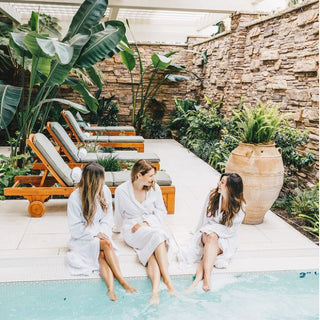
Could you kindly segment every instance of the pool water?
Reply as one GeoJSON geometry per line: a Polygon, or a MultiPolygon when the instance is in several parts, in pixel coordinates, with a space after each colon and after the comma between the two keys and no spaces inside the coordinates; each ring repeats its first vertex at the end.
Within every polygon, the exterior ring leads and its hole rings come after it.
{"type": "Polygon", "coordinates": [[[106,294],[106,286],[101,279],[89,280],[54,281],[40,282],[10,283],[0,283],[0,320],[39,320],[74,320],[141,319],[165,319],[234,320],[314,320],[319,319],[319,273],[315,271],[287,271],[283,272],[233,274],[215,274],[212,278],[212,290],[208,292],[201,291],[201,282],[194,292],[190,294],[182,293],[185,288],[189,286],[192,280],[192,276],[176,277],[172,278],[179,297],[171,297],[162,286],[160,293],[160,305],[155,307],[148,304],[151,292],[151,285],[147,278],[130,279],[130,283],[140,291],[136,294],[128,294],[116,283],[116,294],[119,300],[118,302],[110,302],[106,294]]]}

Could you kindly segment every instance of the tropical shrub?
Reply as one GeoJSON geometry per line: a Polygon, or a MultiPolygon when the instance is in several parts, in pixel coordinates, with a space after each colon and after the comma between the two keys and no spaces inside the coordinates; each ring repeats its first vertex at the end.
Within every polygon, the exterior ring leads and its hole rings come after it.
{"type": "Polygon", "coordinates": [[[103,97],[99,98],[101,93],[101,89],[99,89],[96,94],[95,97],[96,97],[98,101],[98,105],[96,113],[90,113],[90,123],[96,124],[99,126],[114,126],[118,125],[118,117],[119,109],[117,105],[117,102],[114,101],[114,96],[108,97],[110,98],[103,97]]]}
{"type": "Polygon", "coordinates": [[[296,195],[291,202],[291,213],[296,216],[304,220],[306,225],[302,227],[306,230],[319,235],[319,183],[312,189],[308,189],[304,190],[296,189],[296,195]]]}
{"type": "Polygon", "coordinates": [[[97,163],[104,167],[105,171],[120,171],[122,170],[122,166],[121,166],[119,161],[116,156],[110,155],[111,156],[106,156],[99,158],[98,159],[97,163]]]}
{"type": "MultiPolygon", "coordinates": [[[[26,150],[26,139],[33,130],[42,108],[46,108],[42,120],[41,128],[44,128],[51,105],[55,101],[68,105],[84,113],[89,112],[87,108],[69,101],[55,98],[62,84],[70,86],[81,94],[86,104],[91,111],[96,112],[98,103],[96,98],[91,94],[86,84],[77,78],[69,77],[70,72],[75,68],[85,69],[93,81],[99,87],[103,86],[94,67],[95,63],[110,57],[120,51],[120,47],[126,49],[121,41],[125,35],[125,27],[121,21],[108,21],[104,23],[99,23],[107,8],[107,0],[85,0],[73,18],[67,34],[61,42],[47,35],[39,32],[39,15],[33,11],[30,24],[31,31],[10,32],[9,50],[19,57],[18,62],[21,69],[21,88],[0,84],[0,129],[4,129],[9,125],[18,109],[17,116],[19,131],[12,149],[12,154],[23,154],[26,150]],[[18,106],[22,95],[22,90],[26,81],[25,72],[30,67],[30,80],[28,80],[28,87],[27,98],[18,106]]],[[[12,139],[7,129],[8,140],[12,139]]]]}
{"type": "Polygon", "coordinates": [[[153,119],[150,115],[146,115],[143,120],[141,128],[142,129],[142,133],[145,138],[154,139],[158,139],[165,138],[167,134],[166,126],[159,120],[153,119]]]}
{"type": "Polygon", "coordinates": [[[18,155],[13,157],[9,157],[2,155],[0,155],[0,200],[4,200],[5,199],[4,194],[4,188],[9,187],[11,187],[14,183],[14,177],[17,176],[24,175],[28,174],[31,170],[32,165],[27,165],[22,168],[17,167],[17,163],[20,159],[24,158],[28,158],[28,155],[18,155]]]}
{"type": "MultiPolygon", "coordinates": [[[[132,125],[136,127],[137,133],[140,133],[143,120],[150,106],[151,101],[155,98],[158,91],[163,84],[167,82],[174,82],[174,83],[191,79],[188,77],[179,73],[190,73],[185,66],[179,65],[173,62],[170,57],[177,53],[177,51],[170,52],[165,54],[160,54],[154,53],[151,57],[151,61],[146,65],[144,65],[139,48],[135,40],[133,45],[134,49],[130,52],[129,50],[121,51],[122,62],[127,68],[130,74],[131,81],[132,103],[132,112],[131,116],[132,120],[132,125]],[[134,77],[132,70],[138,65],[138,71],[139,75],[138,82],[134,77]],[[148,73],[149,77],[145,77],[148,73]]],[[[134,39],[128,20],[126,22],[133,39],[134,39]]],[[[202,80],[198,76],[191,72],[198,80],[202,80]]],[[[126,39],[125,42],[130,49],[130,46],[126,39]]]]}
{"type": "Polygon", "coordinates": [[[175,100],[176,110],[171,113],[173,117],[169,120],[167,125],[168,131],[172,132],[173,131],[179,131],[178,138],[181,137],[185,136],[190,124],[189,116],[193,113],[197,111],[202,108],[202,107],[198,105],[196,100],[192,99],[188,99],[182,100],[175,98],[175,100]]]}

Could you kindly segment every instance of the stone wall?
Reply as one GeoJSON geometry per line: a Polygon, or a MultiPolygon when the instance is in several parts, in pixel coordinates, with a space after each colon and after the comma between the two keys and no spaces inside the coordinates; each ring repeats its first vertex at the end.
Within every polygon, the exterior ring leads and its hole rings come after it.
{"type": "MultiPolygon", "coordinates": [[[[119,124],[130,124],[131,120],[132,104],[132,97],[130,77],[129,72],[122,62],[119,53],[113,57],[97,64],[98,69],[104,74],[104,84],[101,96],[109,97],[114,95],[119,107],[119,124]]],[[[163,54],[178,50],[179,52],[170,57],[176,64],[185,65],[188,59],[192,57],[192,53],[186,53],[187,45],[144,44],[139,44],[139,50],[141,54],[144,67],[151,63],[151,57],[153,53],[163,54]]],[[[187,89],[187,82],[184,81],[177,83],[166,81],[159,90],[156,96],[157,100],[165,104],[166,110],[163,121],[166,122],[170,117],[170,112],[175,109],[174,98],[176,97],[184,100],[187,89]]],[[[77,96],[69,89],[65,88],[62,92],[62,94],[66,99],[71,98],[75,101],[81,102],[81,98],[77,96]]],[[[137,65],[133,71],[135,84],[139,83],[139,70],[137,65]]],[[[145,78],[145,87],[148,83],[148,79],[150,78],[150,73],[146,73],[145,78]]],[[[138,96],[138,104],[140,100],[138,96]]]]}
{"type": "MultiPolygon", "coordinates": [[[[257,20],[257,15],[236,13],[232,17],[232,24],[231,31],[215,37],[209,40],[190,45],[190,49],[197,51],[208,51],[208,63],[203,65],[196,54],[189,66],[196,72],[204,77],[203,89],[198,87],[195,83],[188,86],[188,95],[202,97],[206,95],[216,102],[220,100],[224,102],[224,112],[229,113],[233,106],[238,105],[241,98],[248,104],[254,105],[258,99],[266,103],[278,104],[282,112],[290,114],[290,118],[294,120],[293,125],[300,128],[307,129],[310,133],[310,141],[308,148],[314,151],[318,160],[319,129],[318,94],[319,90],[318,67],[318,38],[319,34],[318,11],[318,1],[313,0],[298,7],[280,13],[272,17],[268,17],[257,20]]],[[[312,172],[301,171],[300,175],[313,183],[318,181],[318,162],[312,172]]]]}

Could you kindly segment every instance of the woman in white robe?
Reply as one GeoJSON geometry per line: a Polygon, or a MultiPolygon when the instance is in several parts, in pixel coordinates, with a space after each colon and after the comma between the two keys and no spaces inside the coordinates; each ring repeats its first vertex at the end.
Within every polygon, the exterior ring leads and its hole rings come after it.
{"type": "Polygon", "coordinates": [[[164,203],[160,187],[155,182],[156,169],[149,161],[143,160],[139,160],[134,164],[131,174],[131,180],[124,183],[117,187],[115,194],[115,231],[122,232],[125,242],[135,250],[141,263],[147,267],[147,272],[152,284],[152,296],[150,300],[151,304],[155,305],[159,303],[159,289],[161,276],[170,293],[175,293],[168,271],[168,261],[167,248],[170,244],[169,237],[164,228],[164,222],[167,212],[164,203]]]}
{"type": "Polygon", "coordinates": [[[128,293],[137,291],[129,285],[127,281],[123,278],[116,253],[115,254],[116,247],[112,240],[112,227],[113,221],[112,198],[109,188],[105,186],[105,173],[104,168],[95,163],[91,163],[84,168],[78,188],[69,196],[67,211],[68,221],[71,237],[69,244],[70,251],[67,254],[67,258],[71,275],[89,275],[95,271],[99,271],[107,286],[110,300],[116,301],[117,299],[114,293],[114,278],[115,276],[128,293]]]}
{"type": "Polygon", "coordinates": [[[200,262],[197,270],[195,279],[187,291],[192,291],[202,279],[203,281],[203,290],[207,291],[210,290],[211,277],[211,273],[214,266],[218,268],[225,268],[236,251],[237,245],[237,231],[245,216],[244,209],[243,185],[241,177],[235,173],[224,173],[221,177],[217,188],[212,190],[207,197],[193,238],[185,245],[181,247],[178,253],[178,259],[181,263],[190,264],[200,262]]]}

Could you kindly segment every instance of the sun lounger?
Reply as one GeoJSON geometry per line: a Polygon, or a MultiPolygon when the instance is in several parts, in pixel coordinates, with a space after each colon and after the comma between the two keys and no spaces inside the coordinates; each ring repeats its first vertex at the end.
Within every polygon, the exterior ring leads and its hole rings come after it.
{"type": "Polygon", "coordinates": [[[71,112],[67,110],[63,110],[62,114],[66,122],[71,130],[74,137],[76,138],[77,142],[83,143],[92,142],[98,143],[100,145],[108,147],[121,148],[135,148],[139,152],[144,152],[144,138],[141,136],[121,136],[91,135],[83,132],[71,112]]]}
{"type": "Polygon", "coordinates": [[[82,150],[77,149],[77,148],[67,133],[61,125],[57,122],[47,122],[47,129],[50,134],[53,138],[58,144],[71,163],[80,163],[97,162],[99,159],[113,156],[117,158],[120,162],[135,162],[140,159],[148,160],[154,164],[158,170],[160,167],[160,159],[156,154],[152,153],[141,153],[134,151],[115,151],[111,153],[91,153],[81,152],[82,150]]]}
{"type": "Polygon", "coordinates": [[[132,126],[96,126],[92,124],[85,122],[80,113],[78,111],[76,114],[76,120],[77,120],[80,127],[85,131],[96,134],[97,135],[136,135],[135,128],[132,126]]]}
{"type": "MultiPolygon", "coordinates": [[[[76,164],[67,165],[47,137],[40,133],[31,135],[27,141],[29,145],[33,150],[45,167],[43,175],[35,176],[16,176],[14,180],[15,182],[12,188],[4,188],[4,195],[9,196],[22,196],[30,202],[28,209],[30,216],[35,217],[41,217],[45,212],[45,207],[44,203],[51,195],[59,195],[67,197],[71,194],[75,187],[76,182],[73,175],[75,169],[70,169],[76,166],[76,164]],[[29,183],[30,186],[26,186],[18,187],[29,183]],[[57,184],[60,186],[55,186],[57,184]]],[[[162,171],[158,171],[156,177],[157,181],[161,188],[164,200],[168,213],[174,213],[175,193],[175,187],[171,185],[172,181],[168,174],[162,171]]],[[[118,172],[106,172],[106,184],[110,189],[113,195],[117,186],[122,182],[130,179],[130,170],[118,172]]]]}

